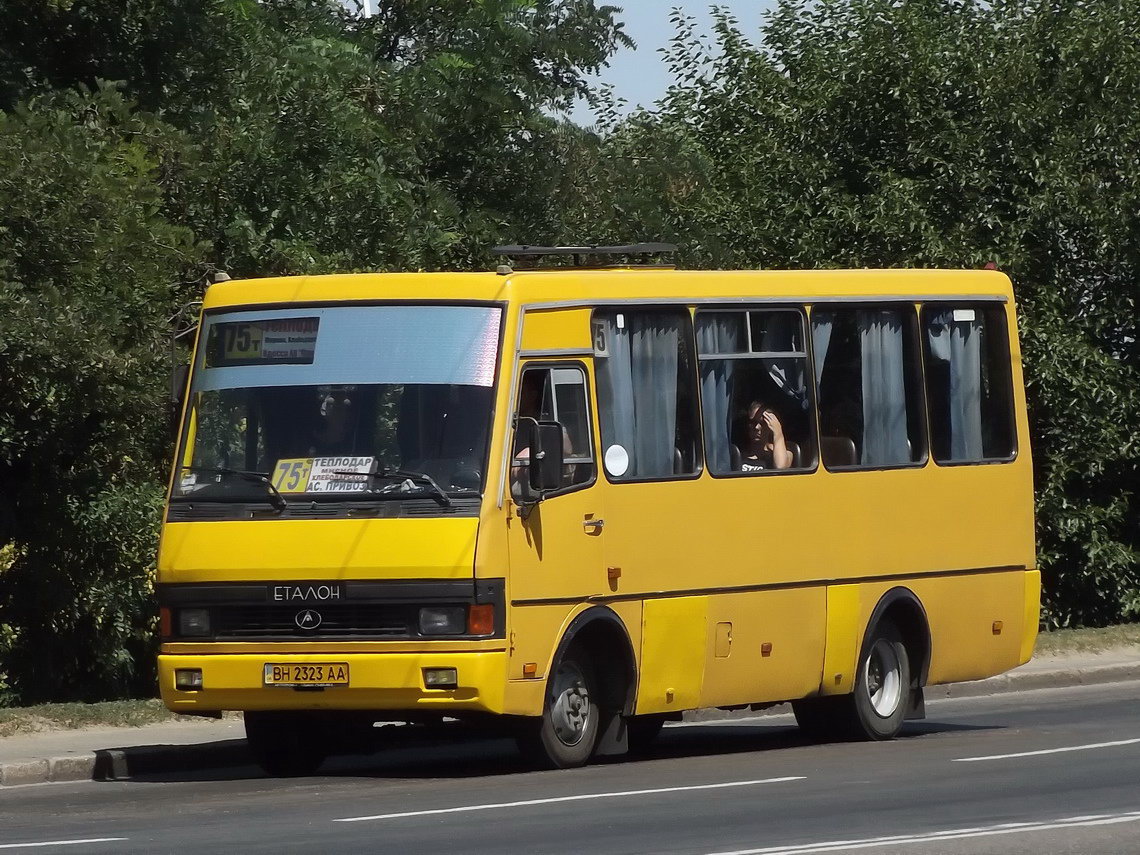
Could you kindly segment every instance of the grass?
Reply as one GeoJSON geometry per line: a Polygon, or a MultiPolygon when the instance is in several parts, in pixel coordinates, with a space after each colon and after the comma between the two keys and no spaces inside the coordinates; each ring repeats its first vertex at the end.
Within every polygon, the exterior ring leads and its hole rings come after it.
{"type": "Polygon", "coordinates": [[[1036,656],[1057,656],[1069,654],[1094,654],[1121,648],[1140,646],[1140,623],[1135,623],[1095,629],[1063,629],[1039,633],[1035,651],[1036,656]]]}
{"type": "Polygon", "coordinates": [[[86,727],[130,727],[177,720],[191,720],[191,717],[177,716],[169,711],[156,699],[90,703],[60,703],[24,707],[0,708],[0,737],[54,730],[78,729],[86,727]]]}

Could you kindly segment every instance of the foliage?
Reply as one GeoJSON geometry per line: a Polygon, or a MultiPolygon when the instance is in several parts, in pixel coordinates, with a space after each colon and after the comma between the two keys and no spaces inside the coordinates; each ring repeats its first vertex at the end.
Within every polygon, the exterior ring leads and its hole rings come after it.
{"type": "Polygon", "coordinates": [[[237,275],[361,269],[435,269],[490,263],[487,248],[507,235],[534,241],[550,228],[556,140],[566,133],[549,114],[590,93],[585,74],[597,70],[617,45],[630,44],[611,8],[577,0],[406,0],[381,4],[379,15],[359,19],[334,0],[199,0],[73,0],[67,3],[10,0],[17,24],[7,38],[0,36],[0,108],[43,88],[95,84],[98,79],[122,80],[124,93],[193,139],[161,179],[171,217],[213,245],[212,261],[237,275]]]}
{"type": "Polygon", "coordinates": [[[680,243],[690,264],[748,267],[980,266],[993,259],[1013,277],[1019,299],[1037,478],[1039,557],[1045,575],[1047,619],[1053,624],[1100,623],[1140,617],[1140,503],[1135,489],[1140,480],[1137,308],[1140,286],[1140,124],[1133,103],[1140,86],[1140,3],[1089,4],[1070,0],[888,2],[884,0],[784,0],[767,19],[756,42],[725,12],[718,12],[714,45],[701,42],[690,21],[675,12],[678,32],[668,54],[676,81],[655,113],[642,112],[614,129],[592,171],[598,184],[613,186],[618,208],[595,229],[606,238],[626,225],[680,243]]]}
{"type": "Polygon", "coordinates": [[[42,100],[0,118],[0,419],[0,542],[18,546],[0,578],[0,622],[10,628],[2,665],[9,688],[23,700],[109,697],[145,684],[152,667],[142,652],[150,627],[149,593],[165,427],[161,417],[167,360],[162,357],[166,319],[181,296],[169,285],[197,251],[189,232],[164,220],[155,178],[163,151],[172,143],[169,132],[144,115],[134,113],[112,88],[87,95],[71,94],[42,100]]]}

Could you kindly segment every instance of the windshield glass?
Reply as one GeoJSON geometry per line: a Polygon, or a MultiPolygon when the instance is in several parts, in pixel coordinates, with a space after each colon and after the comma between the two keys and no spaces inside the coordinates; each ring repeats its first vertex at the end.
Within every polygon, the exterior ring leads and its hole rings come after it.
{"type": "Polygon", "coordinates": [[[217,501],[271,501],[272,493],[259,474],[284,496],[303,494],[306,499],[379,499],[434,492],[431,481],[448,493],[478,493],[485,469],[499,341],[500,308],[485,306],[385,305],[230,312],[205,318],[191,391],[191,406],[172,498],[217,501]]]}

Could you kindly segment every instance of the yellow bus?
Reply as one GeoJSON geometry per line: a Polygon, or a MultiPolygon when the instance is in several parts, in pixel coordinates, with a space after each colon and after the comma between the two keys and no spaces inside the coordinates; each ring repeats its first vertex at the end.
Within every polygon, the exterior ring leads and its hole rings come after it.
{"type": "Polygon", "coordinates": [[[641,262],[661,244],[612,248],[502,248],[517,257],[568,252],[571,265],[468,273],[353,274],[226,281],[206,293],[159,552],[160,682],[165,705],[182,714],[242,710],[251,751],[271,774],[309,774],[332,752],[368,748],[375,721],[429,722],[447,717],[505,726],[540,764],[566,768],[647,745],[664,722],[697,708],[756,708],[790,700],[800,726],[812,736],[887,739],[923,710],[923,686],[992,676],[1030,659],[1038,626],[1040,579],[1035,563],[1030,452],[1013,292],[1005,274],[986,270],[689,271],[641,262]]]}

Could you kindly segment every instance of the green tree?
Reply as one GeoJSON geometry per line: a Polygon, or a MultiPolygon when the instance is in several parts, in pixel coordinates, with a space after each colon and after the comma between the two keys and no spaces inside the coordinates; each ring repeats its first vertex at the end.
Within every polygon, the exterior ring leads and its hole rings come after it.
{"type": "Polygon", "coordinates": [[[147,687],[153,667],[145,655],[153,617],[148,606],[166,433],[167,319],[184,295],[174,284],[199,251],[188,230],[165,221],[155,177],[164,154],[175,143],[168,128],[130,110],[113,88],[51,98],[0,116],[0,483],[0,542],[9,546],[10,565],[0,568],[0,624],[8,625],[0,660],[9,691],[25,701],[81,697],[93,700],[147,687]]]}
{"type": "Polygon", "coordinates": [[[354,16],[335,0],[128,0],[124,3],[107,0],[6,0],[15,26],[0,35],[0,108],[38,91],[121,79],[125,95],[187,134],[196,144],[162,179],[171,219],[188,225],[214,247],[214,261],[241,275],[363,268],[452,268],[490,261],[485,249],[505,236],[533,241],[546,238],[555,215],[550,191],[559,179],[558,139],[571,132],[549,115],[591,92],[586,75],[600,67],[617,46],[631,43],[614,17],[617,9],[585,0],[391,0],[372,18],[354,16]]]}

